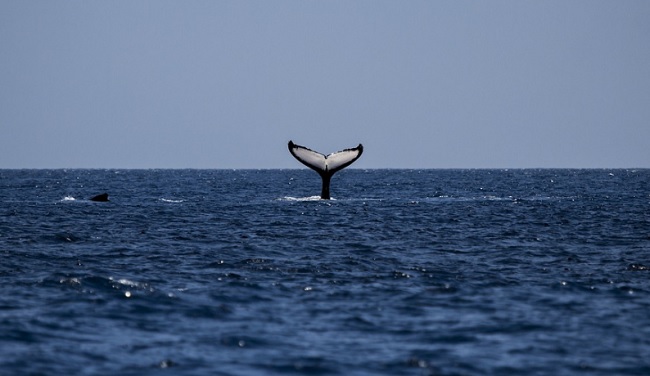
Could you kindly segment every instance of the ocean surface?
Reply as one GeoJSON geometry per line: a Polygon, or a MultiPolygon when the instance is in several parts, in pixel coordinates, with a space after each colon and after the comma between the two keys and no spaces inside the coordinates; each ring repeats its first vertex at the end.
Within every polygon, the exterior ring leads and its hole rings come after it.
{"type": "Polygon", "coordinates": [[[334,176],[331,189],[334,200],[319,200],[320,177],[309,169],[288,170],[0,170],[0,375],[605,375],[650,375],[650,170],[343,170],[334,176]],[[110,202],[92,202],[89,197],[108,192],[110,202]]]}

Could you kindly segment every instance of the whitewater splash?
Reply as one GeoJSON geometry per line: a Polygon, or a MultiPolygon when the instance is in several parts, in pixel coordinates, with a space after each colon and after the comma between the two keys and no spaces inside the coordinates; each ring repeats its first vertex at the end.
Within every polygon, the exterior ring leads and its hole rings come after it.
{"type": "MultiPolygon", "coordinates": [[[[284,201],[296,201],[300,202],[309,201],[322,201],[323,199],[319,196],[300,197],[296,197],[287,196],[280,198],[277,200],[284,201]]],[[[337,200],[333,198],[332,198],[329,200],[337,200]]]]}
{"type": "Polygon", "coordinates": [[[167,203],[181,203],[185,201],[180,199],[176,200],[172,199],[161,198],[160,201],[167,203]]]}

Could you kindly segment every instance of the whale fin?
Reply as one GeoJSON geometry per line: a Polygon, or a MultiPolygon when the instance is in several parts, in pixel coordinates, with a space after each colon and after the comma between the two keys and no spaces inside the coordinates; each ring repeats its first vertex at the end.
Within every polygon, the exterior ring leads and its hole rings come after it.
{"type": "Polygon", "coordinates": [[[363,145],[361,144],[354,148],[350,148],[326,155],[312,150],[303,146],[295,144],[291,141],[289,141],[288,147],[291,154],[300,162],[306,166],[320,173],[326,171],[332,174],[350,165],[362,155],[363,151],[363,145]]]}
{"type": "Polygon", "coordinates": [[[288,146],[290,153],[300,162],[306,166],[316,171],[322,177],[322,186],[321,199],[330,199],[329,187],[331,178],[334,173],[350,165],[362,155],[363,151],[363,145],[361,144],[354,148],[346,149],[327,155],[314,151],[306,147],[295,144],[290,140],[288,146]]]}
{"type": "Polygon", "coordinates": [[[108,193],[103,193],[90,198],[90,201],[103,202],[109,202],[108,193]]]}

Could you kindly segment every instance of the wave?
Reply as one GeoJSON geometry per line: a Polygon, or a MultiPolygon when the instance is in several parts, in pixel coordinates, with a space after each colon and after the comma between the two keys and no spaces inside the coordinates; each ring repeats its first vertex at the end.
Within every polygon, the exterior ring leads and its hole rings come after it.
{"type": "Polygon", "coordinates": [[[181,203],[185,201],[181,199],[171,199],[161,198],[158,200],[167,203],[181,203]]]}

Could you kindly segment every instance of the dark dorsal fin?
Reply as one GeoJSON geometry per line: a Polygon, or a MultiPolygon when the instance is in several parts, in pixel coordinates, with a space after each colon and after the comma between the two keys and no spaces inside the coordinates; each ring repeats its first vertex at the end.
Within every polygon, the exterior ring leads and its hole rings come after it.
{"type": "Polygon", "coordinates": [[[103,193],[90,198],[91,201],[102,202],[108,202],[109,200],[108,195],[107,193],[103,193]]]}

